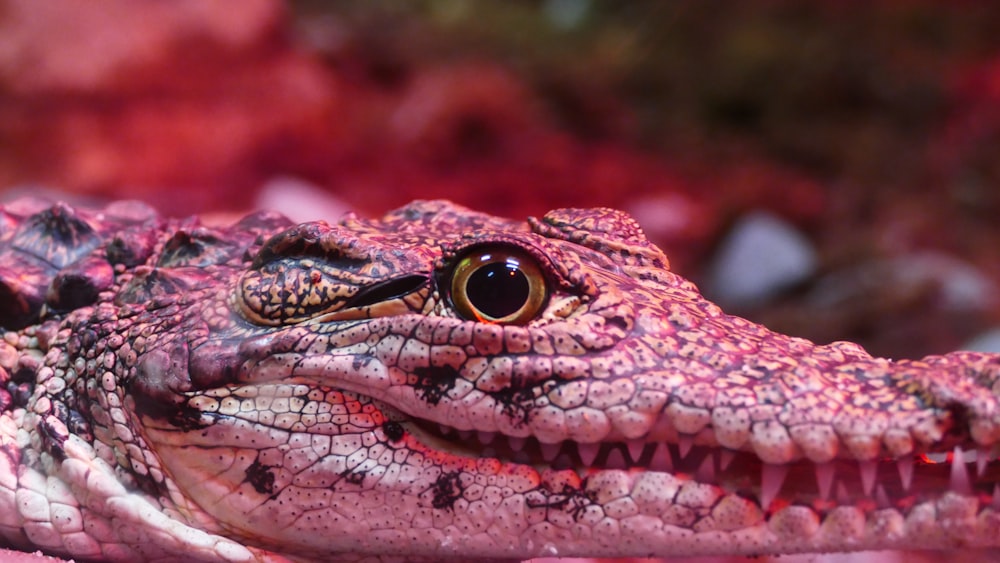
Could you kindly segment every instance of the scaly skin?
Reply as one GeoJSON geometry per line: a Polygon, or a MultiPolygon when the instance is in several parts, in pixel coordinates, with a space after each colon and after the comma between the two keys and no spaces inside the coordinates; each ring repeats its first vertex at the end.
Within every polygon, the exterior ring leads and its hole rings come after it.
{"type": "Polygon", "coordinates": [[[117,204],[98,212],[21,201],[0,212],[0,309],[4,331],[0,354],[6,391],[0,391],[0,535],[8,545],[86,560],[312,560],[515,559],[546,555],[623,556],[777,553],[1000,545],[1000,468],[993,448],[1000,438],[1000,357],[966,352],[899,363],[872,357],[854,344],[815,345],[725,314],[669,269],[666,256],[646,240],[631,217],[609,209],[559,210],[525,224],[484,215],[444,202],[418,202],[374,221],[349,216],[338,223],[293,225],[279,216],[258,213],[227,228],[203,228],[194,220],[164,220],[138,204],[117,204]]]}

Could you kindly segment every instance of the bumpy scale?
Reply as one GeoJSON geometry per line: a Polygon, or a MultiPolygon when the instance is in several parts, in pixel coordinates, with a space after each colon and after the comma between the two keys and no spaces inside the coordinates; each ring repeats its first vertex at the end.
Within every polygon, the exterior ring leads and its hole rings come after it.
{"type": "Polygon", "coordinates": [[[488,216],[445,202],[416,202],[375,221],[349,216],[334,225],[321,222],[293,225],[276,214],[254,214],[225,229],[162,218],[135,202],[87,211],[25,199],[0,211],[0,411],[0,543],[85,560],[299,561],[506,558],[559,555],[638,556],[685,554],[749,554],[1000,545],[1000,409],[1000,357],[968,352],[897,362],[872,357],[851,343],[816,346],[723,313],[668,268],[668,261],[626,214],[606,209],[558,210],[524,223],[488,216]]]}

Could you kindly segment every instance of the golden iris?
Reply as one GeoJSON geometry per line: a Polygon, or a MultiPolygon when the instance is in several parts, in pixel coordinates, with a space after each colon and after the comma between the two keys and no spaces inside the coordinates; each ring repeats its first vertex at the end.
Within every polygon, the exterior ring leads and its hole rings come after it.
{"type": "Polygon", "coordinates": [[[486,247],[470,251],[457,263],[452,272],[450,291],[451,301],[459,315],[469,320],[500,324],[525,324],[534,318],[544,306],[548,295],[548,290],[542,270],[531,256],[516,247],[486,247]]]}

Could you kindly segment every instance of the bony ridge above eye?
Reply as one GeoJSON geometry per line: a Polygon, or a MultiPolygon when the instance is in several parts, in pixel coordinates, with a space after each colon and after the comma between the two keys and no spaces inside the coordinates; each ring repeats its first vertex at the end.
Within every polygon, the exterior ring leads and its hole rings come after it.
{"type": "Polygon", "coordinates": [[[465,319],[497,324],[526,324],[539,314],[547,301],[549,292],[544,273],[538,263],[529,253],[510,245],[485,245],[470,249],[460,258],[451,271],[448,287],[451,302],[458,314],[465,319]]]}

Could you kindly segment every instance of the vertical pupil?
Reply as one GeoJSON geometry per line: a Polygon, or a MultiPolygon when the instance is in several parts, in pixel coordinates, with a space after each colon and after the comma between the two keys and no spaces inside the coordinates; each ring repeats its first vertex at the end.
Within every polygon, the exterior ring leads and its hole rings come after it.
{"type": "Polygon", "coordinates": [[[496,262],[479,267],[469,276],[466,287],[466,292],[469,302],[482,314],[494,319],[499,319],[515,313],[521,309],[527,301],[529,296],[529,281],[516,263],[510,262],[496,262]]]}

